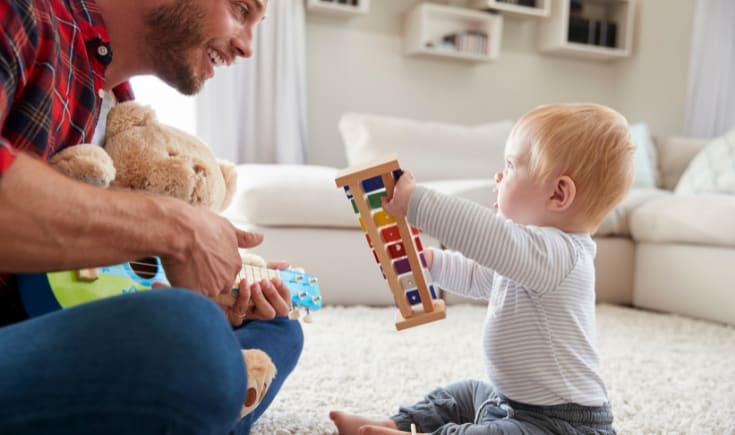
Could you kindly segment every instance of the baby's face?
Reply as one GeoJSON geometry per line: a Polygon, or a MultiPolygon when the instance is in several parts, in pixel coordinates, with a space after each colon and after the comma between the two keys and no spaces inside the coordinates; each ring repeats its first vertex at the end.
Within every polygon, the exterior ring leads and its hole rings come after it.
{"type": "Polygon", "coordinates": [[[495,174],[497,200],[494,205],[502,215],[518,224],[543,226],[546,214],[546,205],[553,192],[551,186],[531,174],[529,166],[529,146],[524,144],[517,144],[509,142],[506,146],[505,155],[505,168],[495,174]]]}

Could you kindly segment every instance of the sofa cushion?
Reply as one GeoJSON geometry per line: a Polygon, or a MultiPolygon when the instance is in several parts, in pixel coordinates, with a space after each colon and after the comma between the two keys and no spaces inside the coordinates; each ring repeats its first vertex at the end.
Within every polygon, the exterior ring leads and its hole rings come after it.
{"type": "MultiPolygon", "coordinates": [[[[238,187],[232,203],[223,213],[227,217],[236,221],[262,226],[359,228],[359,221],[346,197],[343,189],[336,186],[335,179],[338,169],[330,167],[311,165],[247,164],[237,166],[238,176],[238,187]]],[[[494,195],[491,190],[495,183],[487,177],[482,179],[449,180],[419,183],[440,192],[465,198],[489,206],[494,202],[494,195]]]]}
{"type": "Polygon", "coordinates": [[[367,114],[347,113],[339,120],[339,129],[344,143],[348,164],[352,166],[369,162],[391,153],[397,153],[402,167],[410,169],[419,181],[428,181],[450,179],[483,178],[491,178],[495,172],[503,168],[505,143],[513,124],[510,120],[475,126],[466,126],[435,122],[427,122],[367,114]]]}
{"type": "Polygon", "coordinates": [[[673,195],[668,191],[652,188],[645,189],[643,188],[633,188],[620,204],[609,213],[596,231],[595,236],[599,237],[616,236],[622,236],[626,237],[630,236],[630,217],[633,210],[657,198],[673,195]]]}
{"type": "Polygon", "coordinates": [[[700,138],[678,137],[674,136],[665,141],[658,143],[658,162],[660,174],[660,187],[664,189],[673,191],[682,175],[691,161],[704,147],[708,141],[700,138]]]}
{"type": "Polygon", "coordinates": [[[343,191],[335,185],[336,168],[312,165],[256,164],[237,165],[238,179],[238,187],[232,203],[222,214],[236,220],[263,226],[358,227],[357,220],[343,191]]]}
{"type": "Polygon", "coordinates": [[[735,129],[723,136],[715,139],[707,144],[694,158],[688,166],[676,187],[675,192],[679,194],[718,193],[735,194],[735,129]]]}
{"type": "Polygon", "coordinates": [[[649,202],[633,210],[630,219],[631,233],[636,242],[680,243],[728,247],[735,247],[735,218],[735,196],[720,194],[703,194],[699,195],[667,195],[649,202]]]}
{"type": "Polygon", "coordinates": [[[658,185],[657,158],[657,151],[648,127],[645,123],[638,123],[630,126],[630,131],[631,137],[636,146],[635,159],[635,170],[633,186],[639,188],[654,188],[658,185]]]}

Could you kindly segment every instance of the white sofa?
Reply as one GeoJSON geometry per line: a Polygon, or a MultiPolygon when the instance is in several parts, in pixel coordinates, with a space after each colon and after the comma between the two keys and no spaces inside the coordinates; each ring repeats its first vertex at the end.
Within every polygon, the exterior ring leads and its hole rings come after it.
{"type": "MultiPolygon", "coordinates": [[[[677,195],[672,190],[690,161],[702,148],[707,141],[671,137],[656,148],[659,174],[657,188],[634,188],[625,200],[606,219],[594,237],[598,244],[597,267],[597,301],[647,308],[735,325],[735,197],[723,194],[677,195]]],[[[392,295],[379,270],[344,192],[335,186],[334,177],[341,168],[307,165],[265,165],[249,164],[238,166],[238,189],[232,205],[224,212],[236,225],[263,233],[266,241],[254,251],[269,259],[285,259],[319,277],[325,305],[393,305],[392,295]]],[[[492,175],[496,169],[502,167],[504,142],[513,123],[505,121],[472,127],[397,119],[371,115],[346,114],[339,123],[349,165],[362,163],[390,152],[397,152],[402,166],[411,169],[422,184],[490,206],[494,198],[492,175]]],[[[423,246],[439,247],[438,241],[422,233],[423,246]]],[[[461,302],[459,298],[447,295],[447,303],[461,302]]]]}

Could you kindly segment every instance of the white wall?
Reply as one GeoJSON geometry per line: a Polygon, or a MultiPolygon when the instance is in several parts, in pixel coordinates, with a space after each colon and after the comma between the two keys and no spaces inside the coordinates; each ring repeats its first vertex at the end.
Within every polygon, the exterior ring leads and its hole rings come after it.
{"type": "Polygon", "coordinates": [[[638,0],[639,8],[635,29],[634,54],[631,58],[615,64],[617,80],[617,98],[619,107],[631,122],[645,121],[650,127],[653,134],[659,139],[665,139],[674,135],[684,135],[686,131],[686,118],[687,86],[692,38],[692,30],[695,0],[638,0]]]}
{"type": "Polygon", "coordinates": [[[370,14],[350,19],[336,19],[311,13],[307,15],[307,39],[308,163],[341,167],[346,165],[343,148],[337,129],[337,123],[341,114],[348,111],[367,112],[420,119],[472,124],[504,119],[515,119],[533,106],[547,102],[592,101],[609,105],[624,113],[631,122],[646,121],[656,136],[663,137],[683,133],[687,74],[694,0],[639,0],[634,51],[632,58],[612,63],[579,60],[538,54],[535,49],[535,21],[505,18],[500,58],[496,62],[472,64],[448,60],[407,57],[403,55],[401,14],[419,0],[372,0],[370,14]]]}

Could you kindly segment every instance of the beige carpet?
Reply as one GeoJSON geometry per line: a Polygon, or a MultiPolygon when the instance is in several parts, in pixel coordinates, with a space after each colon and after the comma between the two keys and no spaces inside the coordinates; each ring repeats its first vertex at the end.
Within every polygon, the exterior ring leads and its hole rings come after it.
{"type": "MultiPolygon", "coordinates": [[[[314,323],[304,325],[306,341],[302,360],[276,400],[254,428],[254,434],[332,434],[334,429],[328,417],[328,410],[339,409],[379,417],[391,415],[400,404],[412,403],[436,386],[467,378],[485,379],[479,345],[485,307],[466,305],[448,306],[448,319],[399,332],[393,330],[395,308],[329,307],[313,314],[314,323]]],[[[678,317],[613,306],[598,306],[598,338],[603,361],[603,376],[607,382],[616,420],[614,425],[620,434],[656,434],[735,435],[735,328],[678,317]]]]}

